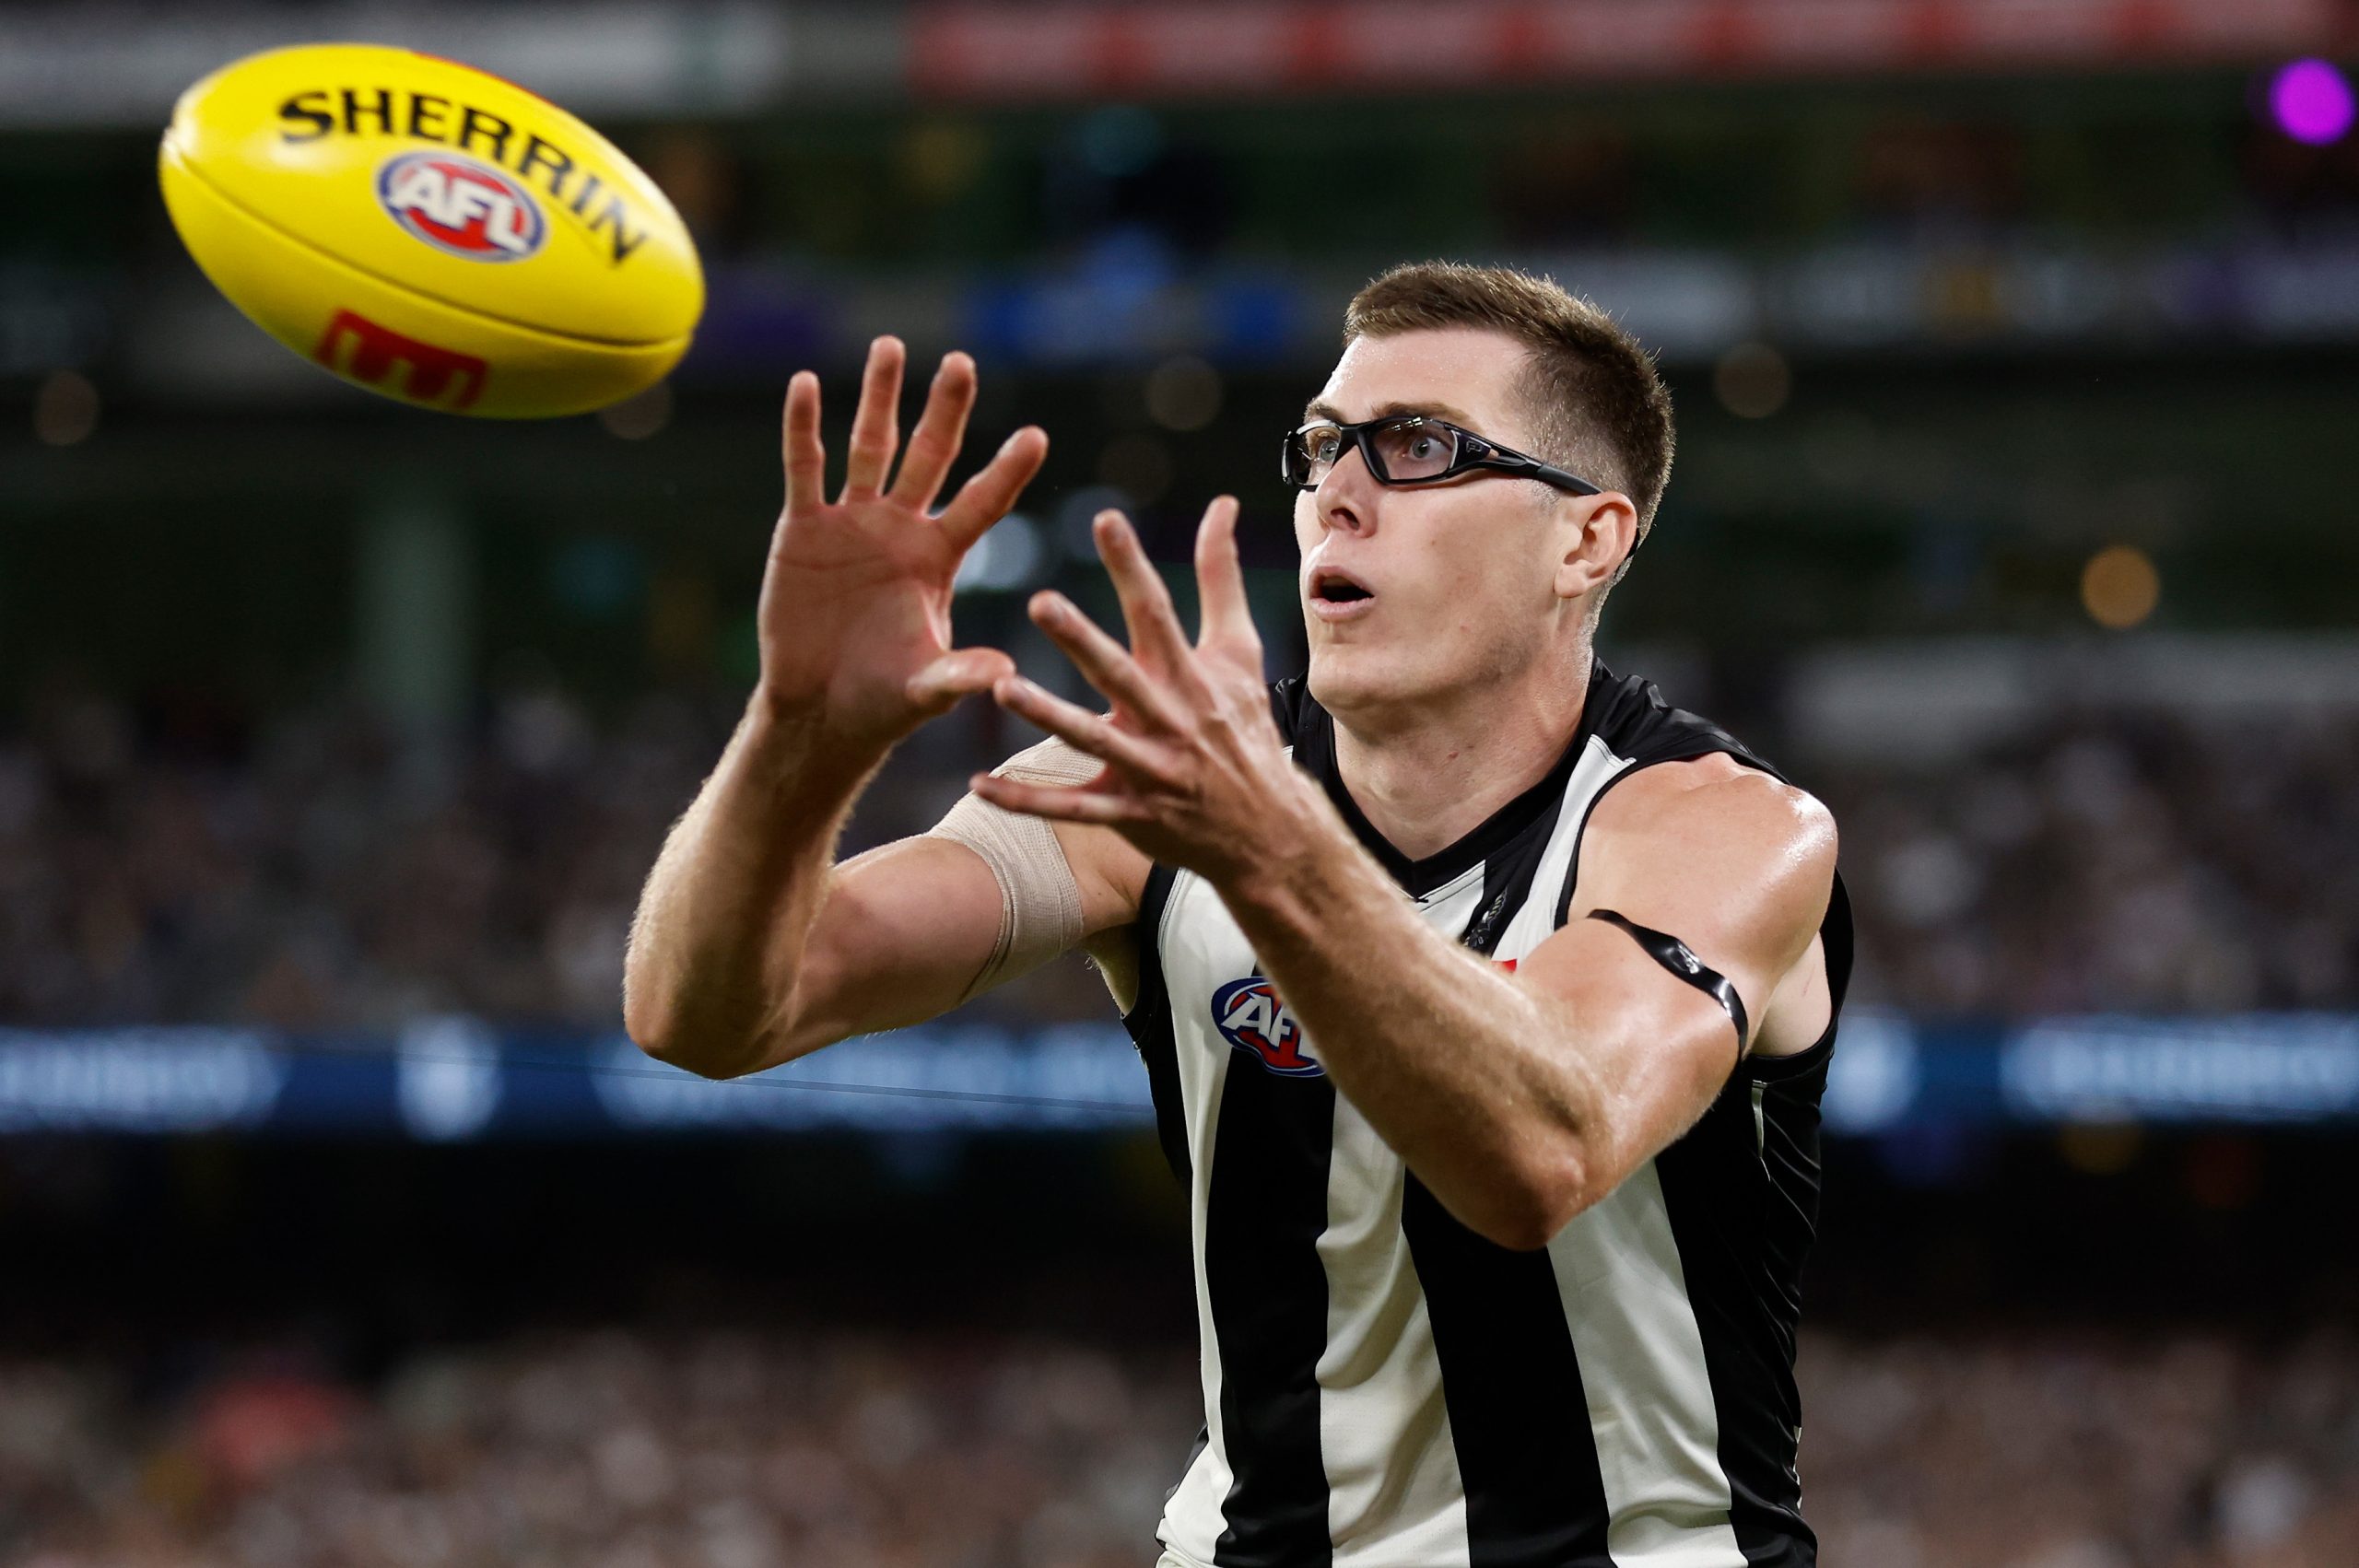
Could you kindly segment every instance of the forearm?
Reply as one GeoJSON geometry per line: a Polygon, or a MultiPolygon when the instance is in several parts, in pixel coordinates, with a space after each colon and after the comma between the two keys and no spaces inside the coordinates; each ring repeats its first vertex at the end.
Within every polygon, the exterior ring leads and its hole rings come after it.
{"type": "Polygon", "coordinates": [[[1581,1130],[1597,1119],[1598,1084],[1561,1042],[1567,1023],[1551,1003],[1430,927],[1330,812],[1320,812],[1296,851],[1270,863],[1267,873],[1222,880],[1221,895],[1332,1082],[1451,1212],[1480,1233],[1537,1244],[1579,1159],[1581,1130]]]}
{"type": "Polygon", "coordinates": [[[830,742],[816,719],[779,712],[757,696],[695,802],[672,830],[645,885],[632,929],[625,976],[625,1022],[630,1036],[654,1057],[712,1077],[745,1071],[761,1060],[767,1042],[792,1024],[795,984],[813,920],[827,893],[838,837],[852,802],[884,755],[830,742]]]}

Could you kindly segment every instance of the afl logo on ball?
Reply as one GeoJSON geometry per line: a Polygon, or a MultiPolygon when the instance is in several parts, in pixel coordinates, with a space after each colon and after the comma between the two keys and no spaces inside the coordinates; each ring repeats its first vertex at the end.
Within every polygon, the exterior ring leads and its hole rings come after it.
{"type": "Polygon", "coordinates": [[[1320,1062],[1303,1053],[1300,1029],[1265,977],[1256,976],[1230,982],[1219,988],[1212,1000],[1212,1012],[1216,1027],[1234,1047],[1250,1053],[1263,1069],[1282,1076],[1307,1077],[1325,1075],[1320,1062]]]}
{"type": "Polygon", "coordinates": [[[522,184],[499,169],[446,151],[418,151],[398,156],[382,165],[376,179],[379,200],[389,215],[411,235],[448,253],[477,261],[501,263],[529,258],[542,247],[546,230],[540,206],[522,184]]]}

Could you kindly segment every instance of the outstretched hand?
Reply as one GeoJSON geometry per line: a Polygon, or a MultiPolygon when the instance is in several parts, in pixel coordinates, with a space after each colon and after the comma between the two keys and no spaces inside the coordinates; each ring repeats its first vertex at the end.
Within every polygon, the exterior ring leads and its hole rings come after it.
{"type": "Polygon", "coordinates": [[[1202,607],[1200,635],[1192,647],[1180,626],[1171,596],[1121,513],[1103,511],[1094,520],[1094,538],[1119,595],[1130,640],[1127,649],[1060,593],[1044,591],[1030,601],[1030,616],[1113,706],[1110,714],[1093,713],[1010,672],[995,680],[993,695],[1002,705],[1106,764],[1104,770],[1086,786],[1045,787],[995,775],[977,776],[970,787],[994,805],[1047,818],[1111,826],[1151,858],[1198,872],[1215,881],[1266,867],[1300,839],[1304,813],[1315,807],[1316,788],[1288,762],[1270,708],[1260,638],[1251,620],[1236,541],[1238,503],[1225,496],[1211,503],[1200,526],[1194,556],[1202,607]]]}
{"type": "Polygon", "coordinates": [[[893,476],[905,349],[889,335],[872,344],[848,449],[843,486],[835,502],[827,500],[818,378],[805,370],[791,379],[783,417],[784,507],[773,534],[757,614],[761,673],[757,696],[775,712],[817,722],[857,746],[887,746],[967,694],[984,690],[1014,669],[1006,654],[991,649],[953,649],[950,639],[951,585],[966,552],[1011,509],[1045,458],[1048,439],[1037,427],[1022,427],[936,515],[931,509],[960,450],[976,393],[975,365],[963,352],[945,355],[893,476]]]}

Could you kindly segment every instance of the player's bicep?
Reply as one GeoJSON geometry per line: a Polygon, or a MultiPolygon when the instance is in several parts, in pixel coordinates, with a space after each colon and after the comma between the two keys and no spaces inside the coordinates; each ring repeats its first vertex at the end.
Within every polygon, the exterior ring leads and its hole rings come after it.
{"type": "MultiPolygon", "coordinates": [[[[969,794],[930,833],[870,850],[837,867],[810,933],[793,998],[788,1054],[801,1054],[834,1039],[924,1022],[1087,942],[1105,967],[1110,953],[1098,951],[1133,919],[1148,867],[1144,857],[1109,828],[1045,821],[1007,813],[969,794]]],[[[1069,783],[1094,776],[1102,765],[1051,742],[1013,757],[1001,770],[1046,782],[1069,783]]],[[[1109,969],[1109,981],[1121,996],[1120,977],[1109,969]]]]}
{"type": "Polygon", "coordinates": [[[1835,847],[1831,820],[1816,802],[1760,774],[1672,773],[1633,782],[1599,808],[1567,926],[1545,940],[1518,965],[1517,978],[1549,996],[1567,1023],[1567,1044],[1594,1082],[1595,1102],[1612,1108],[1586,1161],[1598,1197],[1682,1133],[1708,1108],[1754,1043],[1774,995],[1809,953],[1831,887],[1835,847]]]}
{"type": "Polygon", "coordinates": [[[1739,1059],[1734,1030],[1727,1012],[1705,994],[1672,974],[1625,931],[1603,921],[1579,918],[1541,943],[1517,965],[1515,979],[1541,995],[1564,1029],[1563,1049],[1573,1055],[1594,1093],[1586,1098],[1604,1112],[1585,1132],[1582,1165],[1592,1202],[1694,1125],[1725,1085],[1739,1059]]]}
{"type": "Polygon", "coordinates": [[[1670,985],[1667,998],[1689,998],[1725,1019],[1733,1053],[1751,1049],[1774,995],[1810,950],[1830,898],[1837,845],[1832,817],[1813,797],[1762,774],[1716,757],[1706,763],[1667,766],[1608,796],[1592,825],[1595,853],[1585,856],[1567,929],[1585,923],[1609,928],[1670,985]]]}
{"type": "Polygon", "coordinates": [[[807,939],[793,998],[793,1029],[787,1054],[800,1054],[827,1041],[921,1023],[948,1012],[965,999],[1001,938],[1003,913],[1002,895],[991,868],[973,848],[951,839],[921,836],[874,848],[837,867],[807,939]]]}

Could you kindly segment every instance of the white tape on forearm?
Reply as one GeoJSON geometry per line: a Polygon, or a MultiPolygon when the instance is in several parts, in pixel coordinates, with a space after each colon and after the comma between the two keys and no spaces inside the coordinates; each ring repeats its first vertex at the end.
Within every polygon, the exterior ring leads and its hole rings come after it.
{"type": "MultiPolygon", "coordinates": [[[[961,1001],[1059,955],[1081,942],[1084,928],[1079,886],[1051,825],[1045,820],[996,807],[970,793],[962,797],[928,834],[963,843],[975,850],[992,869],[1003,898],[1000,928],[992,954],[961,996],[961,1001]]],[[[992,771],[1020,781],[1062,786],[1083,784],[1101,772],[1104,764],[1060,740],[1050,739],[1015,755],[992,771]]]]}

